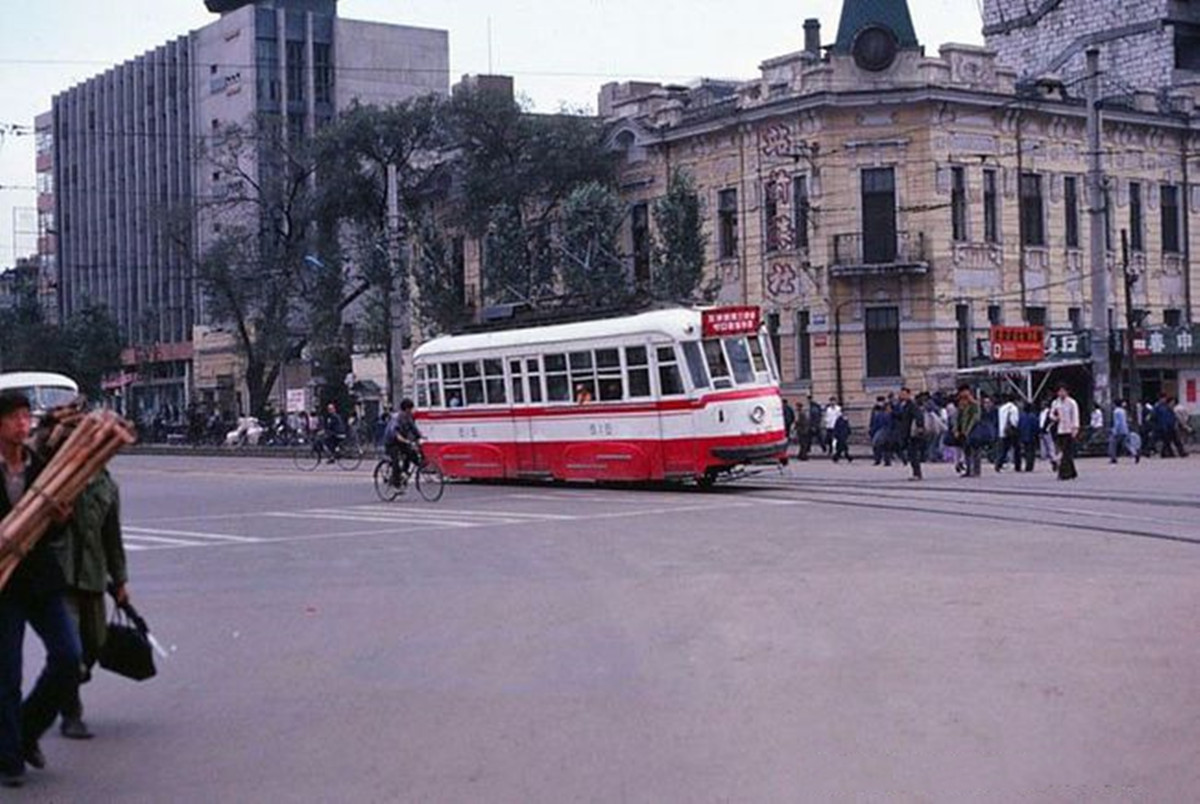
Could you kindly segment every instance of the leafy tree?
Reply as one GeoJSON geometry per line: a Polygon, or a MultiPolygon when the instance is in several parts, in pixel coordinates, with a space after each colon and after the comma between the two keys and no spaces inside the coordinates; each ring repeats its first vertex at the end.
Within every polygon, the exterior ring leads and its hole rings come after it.
{"type": "Polygon", "coordinates": [[[456,263],[453,246],[446,234],[437,227],[430,218],[426,218],[421,222],[419,235],[415,239],[415,259],[413,271],[418,291],[416,302],[417,312],[423,334],[432,335],[450,332],[465,320],[466,312],[463,301],[464,289],[459,267],[456,263]]]}
{"type": "Polygon", "coordinates": [[[679,303],[690,303],[713,300],[719,290],[719,279],[714,279],[702,289],[703,273],[707,240],[703,232],[703,212],[702,203],[691,175],[677,167],[670,176],[666,195],[656,200],[653,206],[653,215],[657,231],[652,252],[652,295],[658,300],[679,303]]]}
{"type": "Polygon", "coordinates": [[[224,179],[223,190],[205,206],[203,219],[221,224],[220,233],[208,243],[197,266],[197,278],[207,300],[211,319],[231,325],[246,363],[246,378],[251,413],[261,415],[269,400],[269,394],[286,360],[298,349],[292,332],[315,319],[313,301],[318,307],[329,280],[329,271],[338,271],[338,255],[322,248],[314,186],[317,162],[309,143],[289,141],[283,134],[278,117],[261,116],[248,127],[227,128],[220,143],[204,156],[224,179]],[[321,261],[310,258],[321,252],[321,261]]]}
{"type": "Polygon", "coordinates": [[[581,306],[591,307],[620,304],[629,296],[629,280],[619,251],[618,238],[624,212],[621,201],[613,190],[596,182],[579,185],[563,204],[559,253],[564,291],[581,306]]]}
{"type": "Polygon", "coordinates": [[[572,114],[538,115],[528,113],[506,95],[484,91],[462,91],[449,101],[446,118],[448,135],[455,152],[455,181],[450,201],[452,222],[462,227],[468,234],[485,239],[483,290],[490,302],[534,301],[553,287],[554,262],[549,231],[568,197],[578,186],[591,182],[610,185],[616,172],[613,154],[605,147],[603,126],[598,119],[572,114]]]}
{"type": "Polygon", "coordinates": [[[60,331],[60,341],[68,356],[68,373],[78,384],[81,391],[91,399],[99,399],[102,394],[102,380],[104,376],[120,370],[122,341],[118,325],[107,306],[91,305],[76,312],[65,321],[60,331]]]}

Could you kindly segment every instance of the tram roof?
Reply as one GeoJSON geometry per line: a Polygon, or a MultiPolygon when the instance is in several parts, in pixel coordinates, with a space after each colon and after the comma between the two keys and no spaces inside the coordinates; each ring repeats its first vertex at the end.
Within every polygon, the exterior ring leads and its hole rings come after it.
{"type": "Polygon", "coordinates": [[[649,334],[657,334],[673,339],[699,338],[701,323],[701,311],[687,308],[677,308],[587,321],[439,337],[419,346],[413,358],[418,359],[447,354],[496,351],[509,351],[554,344],[649,334]]]}

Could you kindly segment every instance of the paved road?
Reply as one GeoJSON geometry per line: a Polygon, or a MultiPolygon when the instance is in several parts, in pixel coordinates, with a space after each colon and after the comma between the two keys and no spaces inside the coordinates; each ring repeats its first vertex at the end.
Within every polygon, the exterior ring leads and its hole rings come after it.
{"type": "MultiPolygon", "coordinates": [[[[441,503],[375,501],[367,471],[300,473],[280,460],[121,457],[115,465],[123,490],[135,599],[172,652],[157,678],[140,686],[102,673],[84,692],[95,740],[76,744],[48,734],[43,745],[51,766],[11,799],[33,801],[547,801],[1188,801],[1200,787],[1200,586],[1200,461],[1081,462],[1081,480],[1060,484],[1047,472],[963,480],[937,465],[922,484],[905,482],[903,469],[810,462],[711,492],[552,486],[453,485],[441,503]]],[[[30,668],[41,662],[31,639],[30,668]]]]}

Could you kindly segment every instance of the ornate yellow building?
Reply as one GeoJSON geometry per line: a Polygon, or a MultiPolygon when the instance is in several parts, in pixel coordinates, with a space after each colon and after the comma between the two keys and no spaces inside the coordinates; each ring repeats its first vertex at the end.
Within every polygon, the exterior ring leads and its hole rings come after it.
{"type": "MultiPolygon", "coordinates": [[[[600,113],[614,123],[612,142],[623,154],[623,191],[632,205],[630,240],[634,274],[648,271],[649,209],[677,167],[693,175],[705,204],[709,272],[722,280],[721,300],[761,305],[775,330],[787,393],[812,393],[820,402],[837,395],[859,411],[879,394],[905,384],[915,389],[951,388],[958,372],[985,357],[989,324],[1042,324],[1050,352],[1086,354],[1091,310],[1086,118],[1083,85],[1046,80],[1018,87],[1016,72],[1000,66],[992,50],[947,44],[932,58],[918,44],[905,3],[845,2],[835,42],[823,47],[817,20],[805,22],[805,50],[763,61],[760,78],[745,82],[705,81],[689,88],[640,83],[608,84],[600,92],[600,113]]],[[[1142,349],[1143,393],[1195,391],[1199,360],[1192,342],[1198,284],[1188,258],[1198,241],[1188,218],[1200,208],[1200,188],[1188,182],[1200,145],[1192,118],[1194,98],[1188,89],[1108,97],[1103,104],[1102,141],[1110,318],[1117,330],[1126,322],[1121,232],[1127,233],[1133,306],[1159,349],[1142,349]]]]}

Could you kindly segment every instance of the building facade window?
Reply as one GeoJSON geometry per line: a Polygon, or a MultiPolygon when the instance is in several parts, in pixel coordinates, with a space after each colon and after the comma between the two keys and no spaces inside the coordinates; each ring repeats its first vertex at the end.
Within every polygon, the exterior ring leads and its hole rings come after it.
{"type": "Polygon", "coordinates": [[[1132,181],[1129,186],[1130,232],[1130,247],[1135,252],[1144,252],[1142,193],[1142,184],[1132,181]]]}
{"type": "Polygon", "coordinates": [[[718,198],[718,250],[719,258],[723,260],[736,258],[738,253],[738,208],[737,191],[734,187],[719,191],[718,198]]]}
{"type": "Polygon", "coordinates": [[[286,61],[287,95],[289,102],[302,102],[304,98],[305,69],[304,60],[304,54],[305,46],[303,42],[288,41],[286,45],[286,51],[285,55],[286,61]]]}
{"type": "Polygon", "coordinates": [[[636,285],[644,287],[650,284],[651,261],[651,245],[648,203],[641,202],[633,205],[631,212],[631,232],[634,278],[636,285]]]}
{"type": "Polygon", "coordinates": [[[889,264],[895,261],[897,250],[895,179],[894,168],[874,168],[863,170],[861,175],[862,193],[862,258],[866,264],[889,264]]]}
{"type": "Polygon", "coordinates": [[[1030,326],[1046,326],[1047,322],[1047,309],[1043,306],[1028,306],[1024,309],[1026,324],[1030,326]]]}
{"type": "Polygon", "coordinates": [[[997,172],[993,169],[986,169],[983,173],[984,233],[985,242],[992,244],[1000,243],[999,224],[999,202],[997,190],[997,172]]]}
{"type": "Polygon", "coordinates": [[[951,167],[951,220],[952,238],[954,242],[964,242],[967,238],[967,211],[966,172],[964,167],[951,167]]]}
{"type": "Polygon", "coordinates": [[[256,41],[257,56],[256,60],[258,99],[259,104],[270,103],[277,103],[281,100],[280,89],[277,39],[271,38],[261,38],[256,41]]]}
{"type": "Polygon", "coordinates": [[[1042,175],[1024,172],[1020,177],[1020,217],[1022,236],[1022,245],[1028,247],[1045,247],[1044,212],[1044,203],[1042,189],[1042,175]]]}
{"type": "Polygon", "coordinates": [[[797,380],[811,380],[813,375],[812,366],[812,350],[810,328],[811,320],[809,310],[801,310],[796,312],[796,328],[797,380]]]}
{"type": "Polygon", "coordinates": [[[334,77],[331,53],[331,45],[324,43],[313,43],[314,92],[314,100],[319,103],[332,103],[333,77],[334,77]]]}
{"type": "Polygon", "coordinates": [[[901,364],[899,308],[894,305],[884,307],[870,307],[865,310],[866,354],[867,378],[895,378],[901,376],[901,364]]]}
{"type": "Polygon", "coordinates": [[[955,307],[956,323],[956,364],[958,368],[970,367],[971,352],[970,306],[966,304],[960,304],[955,307]]]}
{"type": "Polygon", "coordinates": [[[1079,307],[1069,307],[1067,311],[1068,315],[1068,318],[1072,331],[1079,332],[1083,330],[1082,317],[1082,309],[1079,307]]]}
{"type": "Polygon", "coordinates": [[[767,253],[778,251],[781,247],[780,228],[778,216],[778,205],[776,195],[775,182],[768,181],[763,184],[762,190],[764,195],[763,211],[764,215],[763,225],[764,231],[764,248],[767,253]]]}
{"type": "Polygon", "coordinates": [[[1078,181],[1076,177],[1069,176],[1064,178],[1064,196],[1065,240],[1067,248],[1076,249],[1080,248],[1080,239],[1079,235],[1080,229],[1078,181]]]}
{"type": "Polygon", "coordinates": [[[998,326],[1003,324],[1002,306],[994,304],[988,306],[987,311],[989,325],[994,326],[998,326]]]}
{"type": "Polygon", "coordinates": [[[771,312],[766,315],[767,329],[773,351],[777,359],[781,353],[780,314],[777,312],[771,312]]]}
{"type": "Polygon", "coordinates": [[[794,227],[796,247],[800,249],[807,249],[809,245],[809,217],[810,209],[808,181],[807,176],[797,176],[793,179],[794,227]]]}
{"type": "Polygon", "coordinates": [[[1162,248],[1164,253],[1178,254],[1181,250],[1180,245],[1180,216],[1179,187],[1174,185],[1162,185],[1161,190],[1161,214],[1162,248]]]}
{"type": "Polygon", "coordinates": [[[1182,326],[1182,310],[1175,308],[1169,308],[1163,310],[1163,317],[1164,325],[1170,327],[1178,327],[1182,326]]]}

